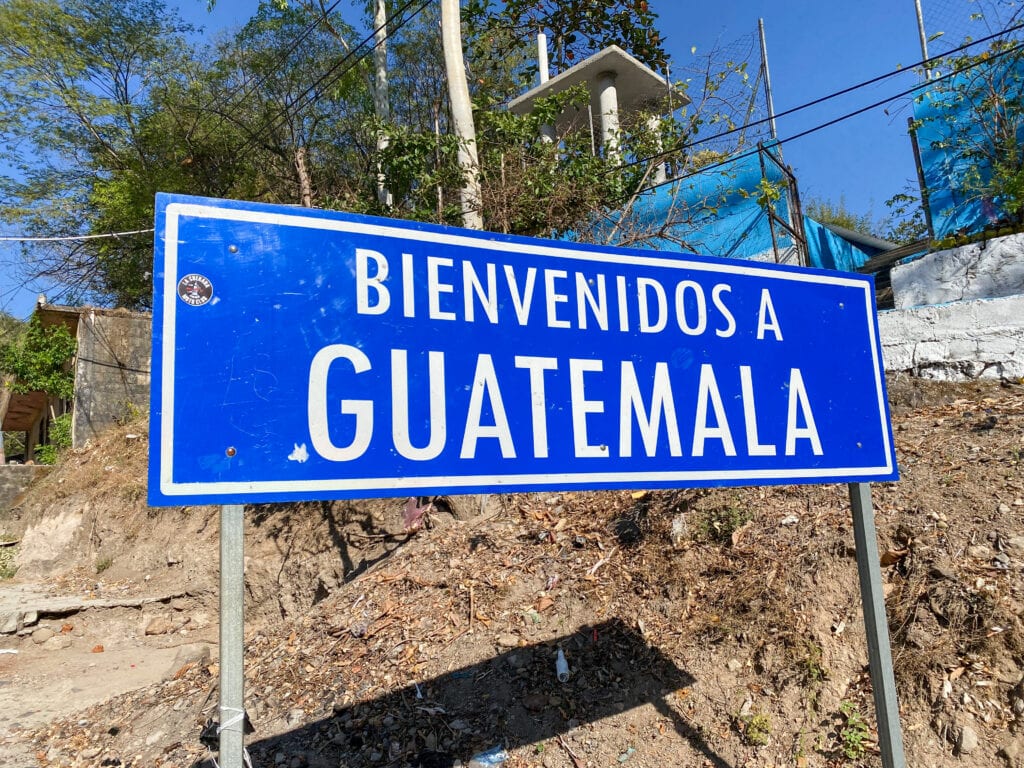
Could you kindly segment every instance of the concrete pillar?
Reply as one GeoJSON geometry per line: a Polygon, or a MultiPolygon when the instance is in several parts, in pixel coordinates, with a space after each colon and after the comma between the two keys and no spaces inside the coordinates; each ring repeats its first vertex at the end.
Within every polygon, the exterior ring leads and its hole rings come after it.
{"type": "MultiPolygon", "coordinates": [[[[649,176],[649,184],[656,185],[663,183],[667,180],[666,163],[659,158],[659,160],[649,176]]],[[[660,154],[663,150],[659,129],[660,125],[660,118],[653,114],[648,120],[648,129],[655,137],[655,153],[660,154]]]]}
{"type": "Polygon", "coordinates": [[[616,72],[604,72],[598,75],[597,82],[599,101],[599,110],[601,125],[601,140],[607,157],[611,159],[620,160],[618,141],[619,125],[619,116],[616,85],[615,86],[616,72]]]}
{"type": "MultiPolygon", "coordinates": [[[[538,32],[537,38],[538,56],[538,70],[539,84],[545,84],[549,79],[549,64],[546,33],[538,32]]],[[[553,125],[542,125],[540,129],[541,137],[544,142],[553,143],[555,139],[555,130],[553,125]]]]}
{"type": "Polygon", "coordinates": [[[39,442],[41,435],[41,427],[45,411],[42,411],[26,435],[24,458],[25,464],[32,460],[34,463],[35,455],[35,449],[39,442]]]}
{"type": "MultiPolygon", "coordinates": [[[[5,385],[6,381],[0,380],[0,425],[2,425],[8,411],[11,392],[5,385]]],[[[6,463],[6,457],[4,452],[3,437],[3,433],[0,429],[0,465],[6,463]]]]}

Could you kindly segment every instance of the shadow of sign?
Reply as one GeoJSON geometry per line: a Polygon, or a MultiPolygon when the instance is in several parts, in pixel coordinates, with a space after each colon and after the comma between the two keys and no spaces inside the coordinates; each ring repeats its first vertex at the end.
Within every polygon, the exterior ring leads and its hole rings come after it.
{"type": "MultiPolygon", "coordinates": [[[[653,705],[697,755],[717,768],[731,768],[667,699],[669,695],[693,684],[696,680],[618,618],[544,643],[520,647],[440,676],[407,686],[377,699],[334,708],[333,716],[285,733],[253,741],[248,748],[255,766],[274,765],[284,754],[286,766],[298,755],[303,766],[418,766],[422,768],[450,768],[498,745],[510,749],[553,739],[576,728],[645,705],[653,705]],[[556,680],[555,657],[560,646],[568,659],[571,673],[565,684],[556,680]]],[[[567,757],[579,768],[586,766],[587,756],[566,744],[567,757]]]]}

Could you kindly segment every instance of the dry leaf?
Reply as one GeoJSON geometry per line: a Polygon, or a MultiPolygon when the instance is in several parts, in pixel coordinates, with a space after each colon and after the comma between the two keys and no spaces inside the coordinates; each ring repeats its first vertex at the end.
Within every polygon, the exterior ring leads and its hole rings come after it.
{"type": "Polygon", "coordinates": [[[648,495],[649,491],[636,491],[631,494],[632,500],[638,500],[642,499],[648,495]]]}
{"type": "Polygon", "coordinates": [[[554,603],[554,600],[546,596],[538,599],[534,604],[534,609],[539,613],[543,612],[553,607],[554,603]]]}
{"type": "Polygon", "coordinates": [[[882,566],[889,566],[895,564],[904,557],[909,554],[909,549],[903,549],[899,550],[888,550],[880,556],[880,562],[882,566]]]}

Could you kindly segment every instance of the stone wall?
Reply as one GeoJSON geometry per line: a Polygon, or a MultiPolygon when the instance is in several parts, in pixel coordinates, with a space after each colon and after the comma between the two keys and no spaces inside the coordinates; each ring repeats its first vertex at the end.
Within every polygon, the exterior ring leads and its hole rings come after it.
{"type": "Polygon", "coordinates": [[[978,379],[1020,380],[1024,375],[1024,294],[987,300],[963,301],[935,306],[879,312],[879,325],[886,371],[905,372],[924,378],[954,381],[978,379]]]}
{"type": "Polygon", "coordinates": [[[1024,293],[1024,234],[1017,234],[929,254],[910,263],[892,268],[891,276],[895,305],[897,309],[959,301],[1010,296],[1024,293]]]}
{"type": "Polygon", "coordinates": [[[46,467],[31,465],[0,465],[0,520],[5,512],[10,510],[16,498],[22,494],[32,481],[49,471],[46,467]]]}
{"type": "Polygon", "coordinates": [[[73,445],[79,447],[120,421],[148,412],[150,375],[151,318],[147,315],[123,312],[83,311],[78,324],[78,348],[76,358],[76,384],[74,410],[73,445]]]}

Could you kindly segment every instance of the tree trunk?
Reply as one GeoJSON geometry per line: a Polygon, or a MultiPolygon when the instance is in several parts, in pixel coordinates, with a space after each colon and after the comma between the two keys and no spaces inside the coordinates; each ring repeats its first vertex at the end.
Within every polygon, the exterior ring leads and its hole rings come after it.
{"type": "Polygon", "coordinates": [[[312,184],[307,163],[307,149],[304,147],[298,147],[295,152],[294,162],[298,177],[300,196],[300,202],[303,207],[312,207],[313,202],[312,184]]]}

